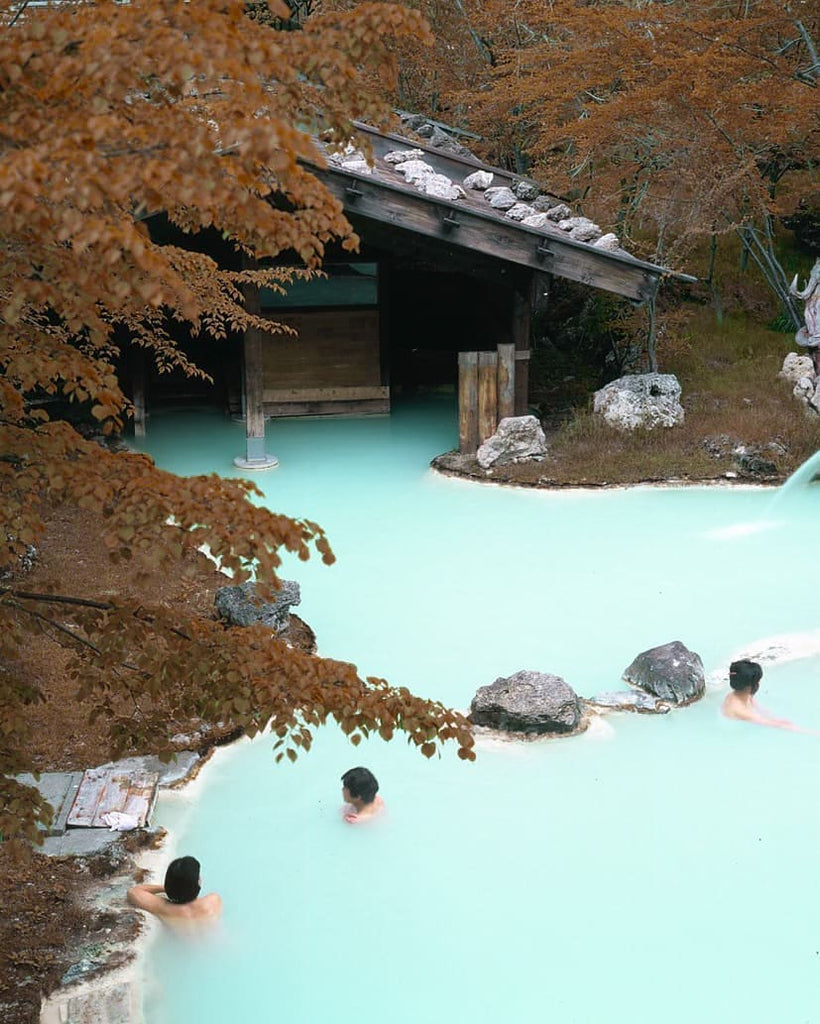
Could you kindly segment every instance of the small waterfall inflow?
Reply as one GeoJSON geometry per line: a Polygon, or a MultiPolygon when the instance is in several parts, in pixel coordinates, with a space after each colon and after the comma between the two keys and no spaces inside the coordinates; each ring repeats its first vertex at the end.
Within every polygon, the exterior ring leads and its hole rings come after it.
{"type": "MultiPolygon", "coordinates": [[[[774,513],[782,514],[787,506],[791,506],[797,498],[804,498],[811,487],[812,483],[820,479],[820,450],[803,463],[785,482],[775,493],[768,511],[774,513]]],[[[816,490],[820,492],[820,485],[816,490]]]]}

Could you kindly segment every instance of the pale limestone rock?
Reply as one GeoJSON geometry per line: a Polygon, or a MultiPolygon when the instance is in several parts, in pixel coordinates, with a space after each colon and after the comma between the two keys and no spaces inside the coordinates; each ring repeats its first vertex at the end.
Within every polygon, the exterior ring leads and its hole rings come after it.
{"type": "Polygon", "coordinates": [[[551,224],[546,212],[538,212],[524,218],[522,223],[527,226],[539,229],[542,229],[551,224]]]}
{"type": "Polygon", "coordinates": [[[681,386],[673,374],[650,373],[623,377],[608,384],[593,395],[593,413],[602,418],[607,425],[623,430],[633,430],[640,427],[651,429],[659,426],[670,427],[684,423],[684,410],[680,403],[681,386]]]}
{"type": "Polygon", "coordinates": [[[531,206],[524,203],[516,203],[514,206],[507,210],[505,216],[514,221],[522,222],[525,218],[533,213],[531,206]]]}
{"type": "Polygon", "coordinates": [[[816,388],[814,378],[809,376],[801,376],[796,380],[793,390],[793,396],[798,399],[803,401],[808,402],[813,398],[816,388]]]}
{"type": "Polygon", "coordinates": [[[557,223],[571,216],[571,210],[566,204],[560,203],[548,209],[547,215],[550,220],[557,223]]]}
{"type": "Polygon", "coordinates": [[[484,196],[492,208],[505,211],[511,208],[517,204],[517,200],[511,189],[504,187],[486,189],[484,196]]]}
{"type": "Polygon", "coordinates": [[[575,240],[593,244],[602,234],[601,230],[594,222],[590,222],[584,225],[579,225],[572,229],[569,236],[575,240]]]}
{"type": "Polygon", "coordinates": [[[559,221],[558,225],[561,230],[568,232],[573,239],[586,242],[594,241],[601,236],[601,229],[586,217],[571,217],[559,221]]]}
{"type": "Polygon", "coordinates": [[[782,368],[778,376],[795,386],[803,376],[813,381],[816,377],[813,360],[810,356],[800,355],[794,352],[790,352],[785,356],[782,368]]]}
{"type": "Polygon", "coordinates": [[[412,184],[416,184],[426,177],[436,173],[433,167],[424,161],[414,159],[395,165],[395,169],[403,174],[407,183],[412,184]]]}
{"type": "Polygon", "coordinates": [[[344,159],[340,165],[342,169],[361,174],[372,175],[373,169],[362,155],[355,157],[349,157],[344,159]]]}
{"type": "Polygon", "coordinates": [[[386,163],[395,165],[418,159],[422,159],[425,155],[423,150],[417,149],[411,149],[409,150],[397,150],[387,153],[383,158],[386,163]]]}
{"type": "Polygon", "coordinates": [[[477,171],[470,174],[462,180],[464,188],[484,191],[491,186],[494,176],[491,172],[481,171],[477,171]]]}
{"type": "Polygon", "coordinates": [[[616,234],[612,233],[606,233],[593,242],[594,247],[602,249],[606,251],[614,252],[620,250],[620,243],[616,234]]]}
{"type": "Polygon", "coordinates": [[[541,459],[547,454],[547,448],[545,435],[537,418],[531,415],[515,417],[506,417],[501,420],[495,433],[479,447],[476,457],[480,468],[487,469],[496,464],[501,465],[541,459]]]}
{"type": "Polygon", "coordinates": [[[517,199],[527,202],[531,202],[538,197],[539,191],[537,185],[528,181],[523,180],[516,183],[513,188],[514,193],[517,199]]]}
{"type": "Polygon", "coordinates": [[[438,174],[425,175],[417,184],[418,191],[428,195],[453,201],[461,199],[466,195],[460,186],[453,183],[447,176],[438,174]]]}

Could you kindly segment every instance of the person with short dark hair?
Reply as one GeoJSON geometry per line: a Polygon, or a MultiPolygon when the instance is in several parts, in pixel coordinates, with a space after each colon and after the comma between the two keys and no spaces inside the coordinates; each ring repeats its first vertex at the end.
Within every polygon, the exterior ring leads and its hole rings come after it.
{"type": "Polygon", "coordinates": [[[167,868],[163,885],[139,884],[129,888],[127,895],[128,901],[137,908],[153,914],[168,924],[175,926],[186,926],[215,919],[220,915],[222,908],[221,897],[215,892],[200,898],[201,880],[199,861],[190,855],[174,859],[167,868]]]}
{"type": "Polygon", "coordinates": [[[342,793],[345,804],[343,811],[344,820],[349,823],[357,823],[375,816],[383,810],[384,802],[378,794],[379,785],[373,773],[369,769],[362,767],[356,767],[345,772],[341,779],[343,786],[342,793]]]}
{"type": "Polygon", "coordinates": [[[788,720],[777,718],[757,704],[754,698],[758,691],[763,673],[762,666],[745,658],[731,663],[729,673],[730,692],[724,700],[721,710],[724,716],[766,726],[782,728],[794,731],[805,731],[788,720]]]}

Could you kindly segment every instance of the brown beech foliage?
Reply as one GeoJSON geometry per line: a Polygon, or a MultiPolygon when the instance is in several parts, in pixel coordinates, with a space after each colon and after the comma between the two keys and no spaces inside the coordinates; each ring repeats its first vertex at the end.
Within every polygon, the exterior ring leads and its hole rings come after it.
{"type": "Polygon", "coordinates": [[[0,612],[0,831],[4,837],[35,836],[35,820],[49,817],[33,790],[19,786],[10,775],[26,769],[26,706],[42,698],[18,673],[20,657],[33,630],[43,631],[75,652],[71,671],[91,714],[111,714],[111,735],[118,752],[146,742],[166,750],[166,715],[227,722],[252,734],[271,720],[286,758],[310,747],[312,729],[332,717],[355,742],[374,731],[388,740],[398,729],[429,758],[444,740],[456,739],[461,757],[472,759],[470,727],[460,715],[379,680],[362,680],[350,664],[298,654],[259,629],[238,631],[128,599],[72,592],[70,579],[59,593],[31,594],[18,561],[41,534],[41,501],[72,503],[102,513],[106,526],[100,542],[136,576],[148,570],[180,571],[186,552],[205,544],[239,580],[253,572],[262,583],[275,587],[281,550],[334,559],[318,525],[277,515],[253,504],[254,484],[211,476],[181,479],[159,470],[144,456],[110,450],[47,413],[49,397],[81,403],[105,434],[117,433],[129,411],[114,371],[115,333],[144,348],[161,367],[192,367],[174,345],[174,323],[185,322],[196,336],[218,338],[254,322],[241,305],[241,286],[275,278],[274,271],[225,272],[204,254],[152,243],[142,218],[160,209],[186,233],[213,227],[251,260],[291,250],[308,269],[318,267],[328,239],[357,242],[339,207],[301,161],[317,159],[314,132],[337,144],[349,138],[351,117],[383,122],[386,102],[366,81],[391,75],[390,40],[427,38],[422,17],[392,4],[362,4],[353,11],[312,16],[298,31],[287,31],[290,10],[278,0],[266,4],[275,21],[251,20],[237,0],[150,0],[120,4],[101,0],[47,8],[0,2],[0,246],[0,485],[2,497],[0,612]],[[162,694],[164,714],[152,711],[153,697],[162,694]]]}
{"type": "MultiPolygon", "coordinates": [[[[632,250],[648,237],[653,255],[674,260],[697,235],[738,231],[754,257],[764,265],[773,254],[771,238],[776,217],[792,213],[800,203],[818,204],[820,21],[817,4],[790,0],[671,0],[662,4],[640,0],[520,0],[512,5],[498,0],[464,0],[492,57],[484,75],[484,87],[450,97],[452,109],[485,136],[489,158],[528,170],[552,188],[571,197],[598,221],[627,235],[637,228],[632,250]]],[[[770,281],[784,300],[783,289],[770,281]]]]}

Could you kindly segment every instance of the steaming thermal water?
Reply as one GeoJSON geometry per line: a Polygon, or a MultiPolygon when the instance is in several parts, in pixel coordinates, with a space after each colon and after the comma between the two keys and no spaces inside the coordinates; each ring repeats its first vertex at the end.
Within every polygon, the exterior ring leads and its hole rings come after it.
{"type": "MultiPolygon", "coordinates": [[[[167,854],[192,853],[202,860],[204,891],[221,891],[226,909],[219,935],[191,944],[160,935],[144,965],[148,1024],[273,1021],[282,1024],[459,1024],[544,1019],[560,1024],[689,1024],[693,1021],[783,1024],[820,1020],[818,738],[728,722],[718,714],[728,661],[742,653],[798,651],[811,656],[767,666],[759,699],[774,711],[820,729],[818,602],[811,527],[820,499],[806,487],[771,514],[771,491],[719,488],[546,493],[481,486],[437,477],[427,469],[429,458],[455,444],[454,410],[446,401],[398,408],[389,419],[280,422],[268,426],[268,449],[281,459],[281,468],[256,478],[271,507],[324,525],[339,559],[333,567],[290,561],[283,573],[302,584],[301,616],[315,628],[322,654],[355,661],[361,670],[465,709],[477,686],[524,667],[558,673],[583,695],[621,687],[620,674],[639,651],[678,638],[700,653],[714,685],[701,703],[665,716],[610,716],[580,738],[524,744],[482,744],[477,764],[463,764],[452,754],[428,762],[402,742],[371,741],[354,750],[334,727],[321,731],[309,756],[274,768],[270,737],[228,748],[192,790],[161,800],[158,819],[174,833],[167,854]],[[361,762],[375,770],[389,812],[363,828],[340,821],[340,773],[361,762]],[[799,634],[770,645],[776,634],[799,634]]],[[[243,451],[243,428],[211,413],[153,416],[146,445],[161,466],[180,473],[233,472],[230,459],[243,451]]]]}

